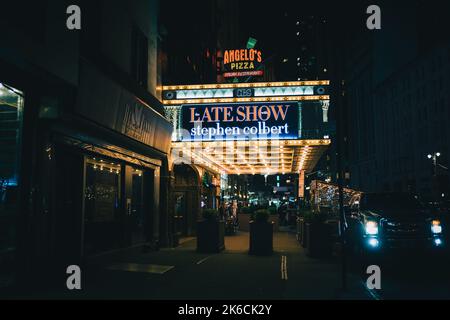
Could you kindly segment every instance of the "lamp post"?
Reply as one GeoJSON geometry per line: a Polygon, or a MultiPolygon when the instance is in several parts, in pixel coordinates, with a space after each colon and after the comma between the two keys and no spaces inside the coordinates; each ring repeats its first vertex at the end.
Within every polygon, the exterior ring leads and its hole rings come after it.
{"type": "Polygon", "coordinates": [[[437,162],[437,158],[441,156],[440,152],[435,152],[432,154],[428,154],[427,157],[428,159],[432,159],[434,168],[434,176],[436,176],[437,172],[437,167],[438,163],[437,162]]]}
{"type": "Polygon", "coordinates": [[[441,155],[441,153],[439,152],[435,152],[431,154],[426,155],[428,159],[432,160],[433,164],[433,182],[434,186],[433,190],[434,196],[436,201],[439,201],[440,197],[440,191],[437,173],[437,168],[438,166],[442,168],[443,169],[448,170],[448,168],[438,163],[438,159],[441,155]]]}

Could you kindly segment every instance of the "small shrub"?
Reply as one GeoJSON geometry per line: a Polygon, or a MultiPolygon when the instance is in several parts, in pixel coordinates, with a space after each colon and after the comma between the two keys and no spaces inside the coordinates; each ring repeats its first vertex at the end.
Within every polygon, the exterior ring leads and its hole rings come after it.
{"type": "Polygon", "coordinates": [[[257,222],[267,222],[269,218],[270,214],[268,210],[266,209],[258,209],[260,210],[256,210],[253,215],[253,220],[257,222]]]}
{"type": "Polygon", "coordinates": [[[209,221],[213,220],[217,220],[218,216],[218,210],[214,209],[204,209],[202,213],[202,215],[205,220],[209,220],[209,221]]]}
{"type": "Polygon", "coordinates": [[[270,215],[276,215],[277,213],[277,208],[275,207],[269,207],[268,210],[270,215]]]}
{"type": "Polygon", "coordinates": [[[304,213],[304,219],[306,223],[323,223],[328,219],[328,215],[324,213],[315,213],[311,211],[304,213]]]}

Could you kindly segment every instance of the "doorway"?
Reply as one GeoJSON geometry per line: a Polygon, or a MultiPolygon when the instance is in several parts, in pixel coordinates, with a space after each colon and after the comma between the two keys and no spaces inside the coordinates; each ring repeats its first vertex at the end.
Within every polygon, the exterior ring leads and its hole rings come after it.
{"type": "Polygon", "coordinates": [[[174,231],[176,235],[181,236],[187,236],[187,232],[186,209],[187,208],[186,203],[186,194],[183,192],[175,192],[174,195],[175,202],[174,219],[174,231]]]}
{"type": "Polygon", "coordinates": [[[201,188],[199,178],[196,172],[191,166],[183,164],[174,166],[174,171],[175,179],[173,196],[174,216],[174,230],[177,235],[183,237],[194,235],[196,230],[196,221],[200,212],[201,188]]]}
{"type": "Polygon", "coordinates": [[[121,206],[122,200],[121,191],[122,167],[120,163],[116,163],[95,157],[87,157],[86,164],[84,203],[84,254],[89,255],[120,247],[122,242],[123,231],[121,227],[121,206]]]}
{"type": "Polygon", "coordinates": [[[127,206],[126,212],[127,216],[127,225],[130,245],[137,245],[142,244],[152,239],[153,221],[154,214],[155,214],[153,206],[154,202],[153,198],[154,192],[154,170],[127,166],[126,190],[127,206]]]}

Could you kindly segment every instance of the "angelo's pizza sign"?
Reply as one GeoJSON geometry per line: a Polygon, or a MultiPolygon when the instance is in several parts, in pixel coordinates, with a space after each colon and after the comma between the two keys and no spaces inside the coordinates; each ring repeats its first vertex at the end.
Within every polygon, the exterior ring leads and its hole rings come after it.
{"type": "Polygon", "coordinates": [[[261,65],[262,59],[262,54],[260,50],[254,49],[238,49],[234,50],[225,50],[223,57],[224,71],[224,77],[254,76],[263,75],[263,71],[259,70],[261,65]]]}

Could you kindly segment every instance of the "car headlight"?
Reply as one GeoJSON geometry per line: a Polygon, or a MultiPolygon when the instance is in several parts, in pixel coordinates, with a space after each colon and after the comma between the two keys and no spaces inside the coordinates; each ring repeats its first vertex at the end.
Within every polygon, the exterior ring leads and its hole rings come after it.
{"type": "Polygon", "coordinates": [[[431,224],[431,230],[433,234],[438,234],[442,232],[442,228],[440,220],[433,220],[431,224]]]}
{"type": "Polygon", "coordinates": [[[378,233],[378,223],[374,221],[367,221],[365,225],[365,228],[366,234],[371,235],[377,235],[378,233]]]}

